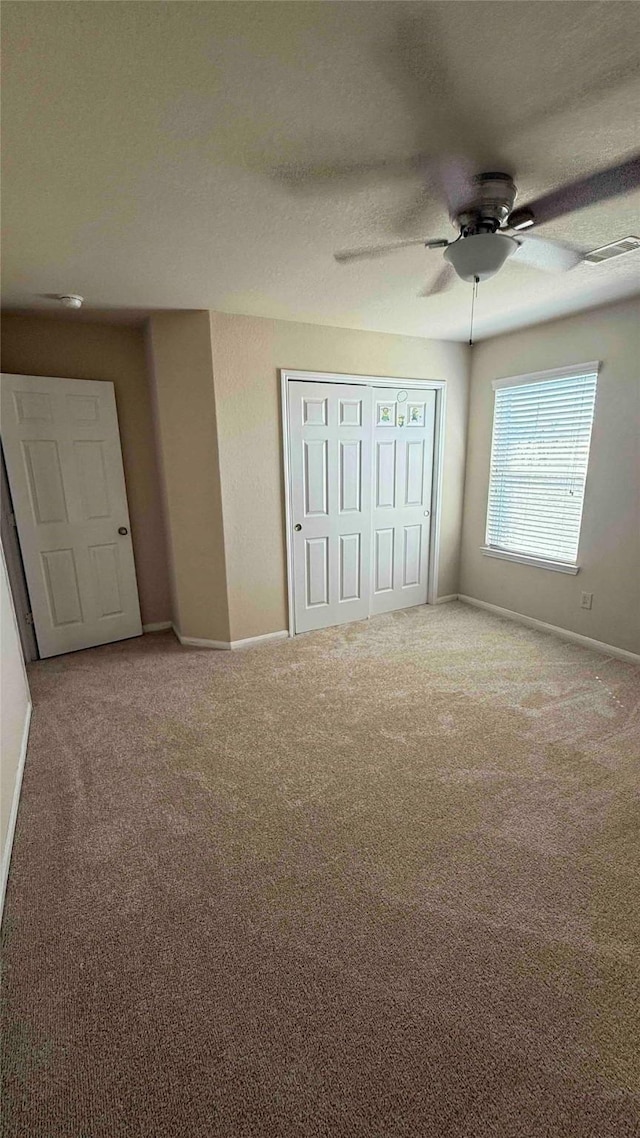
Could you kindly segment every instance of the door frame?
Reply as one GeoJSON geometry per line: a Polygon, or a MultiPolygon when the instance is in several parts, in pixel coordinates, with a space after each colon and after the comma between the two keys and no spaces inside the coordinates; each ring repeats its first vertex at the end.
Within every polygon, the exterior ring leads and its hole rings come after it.
{"type": "Polygon", "coordinates": [[[291,496],[291,469],[289,439],[290,415],[289,386],[290,381],[360,385],[370,387],[389,387],[428,390],[433,390],[436,394],[434,450],[428,570],[427,604],[437,604],[444,449],[447,381],[443,380],[419,379],[334,373],[280,369],[285,518],[288,622],[288,637],[296,636],[295,623],[293,558],[293,547],[291,537],[292,509],[291,496]]]}
{"type": "Polygon", "coordinates": [[[0,441],[0,534],[5,560],[9,585],[13,601],[23,655],[26,664],[39,660],[39,655],[31,611],[31,603],[23,565],[21,550],[2,446],[0,441]]]}

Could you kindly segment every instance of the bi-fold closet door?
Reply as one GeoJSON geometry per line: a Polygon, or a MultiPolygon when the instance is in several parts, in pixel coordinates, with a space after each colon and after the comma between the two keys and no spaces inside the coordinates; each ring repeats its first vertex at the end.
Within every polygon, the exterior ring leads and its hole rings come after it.
{"type": "Polygon", "coordinates": [[[361,619],[373,614],[427,603],[435,422],[435,391],[424,389],[290,380],[288,384],[290,539],[293,564],[293,595],[296,633],[361,619]]]}

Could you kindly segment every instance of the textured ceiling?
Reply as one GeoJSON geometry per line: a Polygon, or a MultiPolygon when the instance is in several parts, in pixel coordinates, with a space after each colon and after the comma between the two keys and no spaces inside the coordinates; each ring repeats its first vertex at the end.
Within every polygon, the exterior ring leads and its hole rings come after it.
{"type": "MultiPolygon", "coordinates": [[[[202,308],[441,338],[466,338],[472,289],[459,281],[449,293],[425,299],[416,295],[441,269],[441,250],[406,249],[385,258],[339,267],[331,255],[337,249],[419,235],[455,235],[436,193],[416,175],[399,175],[393,163],[416,154],[468,153],[486,169],[503,169],[516,176],[520,201],[614,162],[638,148],[640,6],[632,3],[534,2],[365,3],[11,2],[4,3],[4,305],[13,309],[52,309],[46,293],[81,292],[90,311],[202,308]]],[[[478,338],[630,295],[640,289],[640,252],[598,267],[584,266],[554,277],[513,263],[481,287],[475,314],[478,338]]],[[[639,230],[640,196],[634,193],[564,218],[539,230],[589,249],[639,230]]]]}

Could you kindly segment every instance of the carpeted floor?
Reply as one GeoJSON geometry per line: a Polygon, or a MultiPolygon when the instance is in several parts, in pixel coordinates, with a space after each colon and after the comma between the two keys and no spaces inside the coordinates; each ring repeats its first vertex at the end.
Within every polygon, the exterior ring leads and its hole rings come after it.
{"type": "Polygon", "coordinates": [[[31,671],[35,710],[5,914],[4,1059],[7,1138],[526,1138],[627,1138],[640,1133],[640,1008],[638,997],[640,670],[460,605],[393,614],[231,654],[182,648],[166,633],[37,663],[31,671]]]}

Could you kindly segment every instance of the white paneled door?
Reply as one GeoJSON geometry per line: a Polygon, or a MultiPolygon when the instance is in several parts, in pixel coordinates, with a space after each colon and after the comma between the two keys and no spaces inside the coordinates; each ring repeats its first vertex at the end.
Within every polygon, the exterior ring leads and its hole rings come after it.
{"type": "Polygon", "coordinates": [[[371,418],[372,392],[368,387],[292,381],[289,385],[290,452],[293,559],[296,633],[365,618],[369,615],[370,593],[369,552],[371,533],[370,491],[371,481],[371,418]]]}
{"type": "Polygon", "coordinates": [[[25,376],[1,375],[1,433],[40,656],[46,657],[138,635],[142,632],[113,383],[25,376]]]}
{"type": "Polygon", "coordinates": [[[371,613],[379,613],[426,603],[427,599],[435,424],[435,391],[374,388],[373,425],[374,436],[372,526],[372,576],[371,613]]]}
{"type": "Polygon", "coordinates": [[[363,384],[308,382],[295,379],[288,382],[289,491],[295,627],[297,633],[365,618],[369,615],[427,603],[436,399],[435,390],[396,388],[363,384]]]}

